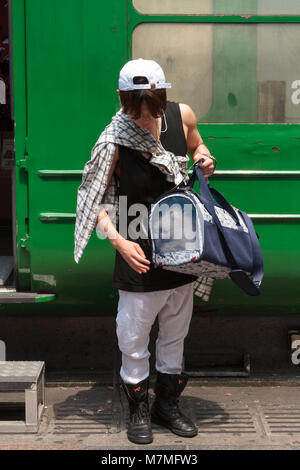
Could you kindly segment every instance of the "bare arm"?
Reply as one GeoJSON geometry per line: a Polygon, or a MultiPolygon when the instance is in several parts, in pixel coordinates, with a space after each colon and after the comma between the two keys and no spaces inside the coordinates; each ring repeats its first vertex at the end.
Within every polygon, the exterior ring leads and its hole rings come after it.
{"type": "Polygon", "coordinates": [[[180,107],[183,125],[186,138],[188,152],[191,156],[194,162],[198,162],[202,157],[205,161],[201,164],[201,168],[203,173],[206,178],[212,175],[214,170],[214,165],[213,160],[209,158],[210,154],[209,150],[203,142],[202,138],[197,128],[197,120],[195,114],[189,106],[185,104],[180,104],[180,107]]]}
{"type": "MultiPolygon", "coordinates": [[[[102,209],[99,214],[97,220],[97,230],[107,238],[115,249],[118,250],[121,255],[129,265],[133,269],[140,274],[147,272],[149,268],[150,261],[146,259],[146,257],[140,245],[134,242],[127,240],[119,234],[106,211],[102,209]]],[[[118,147],[117,145],[113,161],[108,176],[108,185],[115,170],[118,172],[118,147]]]]}

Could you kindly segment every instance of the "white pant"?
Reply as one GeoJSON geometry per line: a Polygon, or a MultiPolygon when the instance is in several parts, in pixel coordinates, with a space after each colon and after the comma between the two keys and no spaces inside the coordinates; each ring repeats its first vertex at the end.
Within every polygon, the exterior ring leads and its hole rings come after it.
{"type": "Polygon", "coordinates": [[[122,355],[122,364],[120,372],[121,377],[125,383],[131,383],[135,384],[149,376],[149,358],[150,354],[148,350],[150,331],[158,314],[159,330],[158,337],[156,341],[156,370],[163,373],[178,374],[182,373],[182,365],[184,340],[188,332],[193,309],[193,282],[173,289],[149,292],[130,292],[119,290],[118,314],[116,318],[118,342],[122,355]]]}

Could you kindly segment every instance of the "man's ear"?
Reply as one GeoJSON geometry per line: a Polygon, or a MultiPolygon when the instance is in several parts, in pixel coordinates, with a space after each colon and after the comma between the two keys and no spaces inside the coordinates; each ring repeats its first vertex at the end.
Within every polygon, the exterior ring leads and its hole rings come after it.
{"type": "Polygon", "coordinates": [[[115,90],[117,91],[119,99],[120,104],[122,105],[120,98],[120,90],[119,89],[115,90]]]}

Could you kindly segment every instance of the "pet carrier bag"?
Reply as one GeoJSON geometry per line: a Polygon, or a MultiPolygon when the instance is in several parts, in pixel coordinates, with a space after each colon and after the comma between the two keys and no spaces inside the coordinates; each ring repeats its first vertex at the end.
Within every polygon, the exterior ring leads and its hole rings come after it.
{"type": "Polygon", "coordinates": [[[193,173],[185,187],[178,187],[164,195],[152,205],[149,215],[149,236],[154,266],[178,272],[217,279],[231,278],[246,294],[254,296],[259,295],[259,289],[263,276],[263,261],[259,241],[252,222],[246,213],[231,206],[217,190],[209,187],[199,166],[195,165],[193,173]],[[196,193],[193,189],[196,177],[198,178],[200,192],[196,193]]]}

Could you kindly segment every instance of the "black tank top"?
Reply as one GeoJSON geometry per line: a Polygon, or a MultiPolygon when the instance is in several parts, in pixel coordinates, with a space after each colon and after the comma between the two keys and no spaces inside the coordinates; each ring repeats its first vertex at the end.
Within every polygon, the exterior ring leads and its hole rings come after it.
{"type": "MultiPolygon", "coordinates": [[[[149,210],[152,203],[163,194],[174,187],[174,183],[168,182],[162,172],[154,166],[138,151],[119,145],[119,157],[120,177],[119,196],[127,196],[127,204],[120,205],[119,220],[124,216],[123,210],[127,211],[127,228],[130,223],[139,216],[138,212],[133,216],[128,216],[128,209],[133,204],[144,204],[149,210]]],[[[131,268],[116,250],[115,265],[113,279],[113,287],[126,291],[139,292],[147,292],[174,288],[195,281],[197,277],[153,267],[151,259],[151,253],[149,241],[141,238],[135,239],[130,237],[128,232],[126,238],[137,243],[142,247],[147,259],[151,261],[150,270],[146,273],[140,274],[131,268]]],[[[180,111],[179,104],[174,102],[168,102],[166,112],[167,132],[162,132],[160,138],[162,144],[165,149],[172,152],[176,155],[186,155],[187,149],[180,111]]],[[[161,126],[164,128],[164,119],[161,126]]]]}

